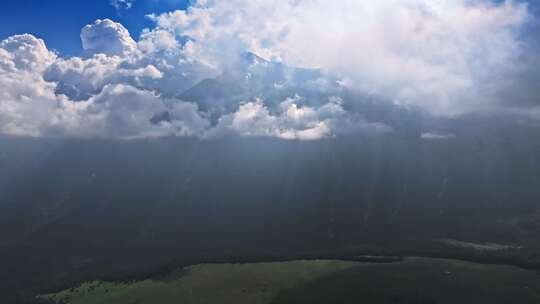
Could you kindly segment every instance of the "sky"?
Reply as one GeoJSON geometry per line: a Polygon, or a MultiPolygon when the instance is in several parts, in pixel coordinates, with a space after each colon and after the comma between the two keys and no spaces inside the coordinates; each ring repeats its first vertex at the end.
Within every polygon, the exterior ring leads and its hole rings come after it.
{"type": "Polygon", "coordinates": [[[157,14],[178,9],[186,9],[189,0],[136,0],[128,10],[125,5],[120,4],[117,9],[109,0],[84,1],[62,0],[49,0],[45,2],[40,0],[9,0],[0,2],[0,19],[4,25],[0,29],[0,40],[15,34],[30,33],[45,40],[50,48],[56,50],[63,55],[69,56],[79,54],[82,50],[80,39],[80,29],[87,24],[97,19],[109,18],[122,23],[136,38],[143,28],[152,27],[152,22],[144,16],[153,13],[157,14]]]}
{"type": "MultiPolygon", "coordinates": [[[[287,140],[316,140],[360,133],[386,133],[399,131],[401,124],[385,115],[373,116],[374,112],[403,113],[397,120],[416,115],[434,120],[459,118],[468,115],[520,116],[529,120],[540,120],[540,74],[538,1],[444,0],[391,0],[369,1],[347,0],[197,0],[189,1],[171,0],[21,1],[2,1],[0,12],[0,134],[41,137],[93,137],[134,138],[164,136],[194,136],[209,138],[226,136],[271,137],[287,140]]],[[[425,139],[455,138],[451,132],[440,134],[427,128],[418,135],[425,139]]]]}
{"type": "MultiPolygon", "coordinates": [[[[144,28],[152,27],[152,23],[146,16],[150,14],[159,14],[179,9],[186,9],[192,0],[142,0],[132,1],[129,10],[123,2],[117,3],[107,0],[85,1],[59,0],[49,0],[45,3],[39,0],[21,0],[17,1],[7,0],[0,3],[0,20],[9,25],[0,27],[0,39],[22,33],[30,33],[47,41],[49,48],[53,49],[66,56],[78,55],[82,50],[80,42],[80,29],[85,25],[97,19],[110,18],[123,24],[136,38],[144,28]]],[[[540,0],[525,1],[530,5],[530,10],[533,14],[540,15],[540,0]]]]}

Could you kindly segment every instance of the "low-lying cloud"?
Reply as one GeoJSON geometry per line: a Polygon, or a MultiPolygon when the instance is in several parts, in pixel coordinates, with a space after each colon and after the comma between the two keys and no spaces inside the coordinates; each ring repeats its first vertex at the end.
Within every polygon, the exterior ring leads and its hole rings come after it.
{"type": "MultiPolygon", "coordinates": [[[[531,68],[524,63],[538,61],[534,51],[528,46],[524,29],[532,19],[526,4],[507,1],[497,4],[484,0],[467,1],[385,0],[380,1],[264,0],[235,0],[227,1],[199,0],[187,10],[149,16],[156,24],[155,28],[144,30],[137,42],[122,25],[107,19],[97,21],[82,28],[81,37],[84,52],[78,57],[62,58],[47,48],[45,42],[29,34],[10,37],[0,42],[0,133],[36,136],[89,136],[131,138],[154,136],[199,136],[205,138],[222,136],[273,137],[290,140],[312,140],[365,132],[376,133],[392,132],[392,127],[383,122],[367,119],[353,99],[344,99],[345,92],[384,101],[402,109],[415,108],[435,116],[454,116],[463,114],[513,111],[512,96],[519,96],[520,104],[537,105],[534,101],[523,102],[523,98],[537,98],[519,80],[531,74],[531,68]]],[[[133,1],[113,1],[115,6],[129,8],[133,1]]]]}

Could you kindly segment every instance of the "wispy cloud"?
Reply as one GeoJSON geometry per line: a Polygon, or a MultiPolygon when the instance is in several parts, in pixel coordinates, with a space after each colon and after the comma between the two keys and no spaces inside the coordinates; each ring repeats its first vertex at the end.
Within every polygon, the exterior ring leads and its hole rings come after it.
{"type": "Polygon", "coordinates": [[[421,138],[427,140],[439,140],[452,139],[456,138],[456,135],[452,134],[442,134],[431,132],[421,133],[421,138]]]}
{"type": "Polygon", "coordinates": [[[115,7],[117,10],[118,11],[123,10],[127,10],[131,8],[132,6],[136,1],[137,0],[109,0],[111,5],[115,7]]]}

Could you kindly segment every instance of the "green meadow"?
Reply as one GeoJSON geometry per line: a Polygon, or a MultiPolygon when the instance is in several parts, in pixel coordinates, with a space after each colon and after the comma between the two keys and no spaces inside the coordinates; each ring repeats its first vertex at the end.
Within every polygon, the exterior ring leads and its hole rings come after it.
{"type": "Polygon", "coordinates": [[[245,304],[271,303],[277,294],[284,290],[294,288],[311,281],[344,270],[357,266],[357,263],[341,261],[297,261],[293,262],[246,264],[222,264],[200,265],[189,267],[176,271],[166,278],[129,283],[111,283],[95,281],[55,294],[42,296],[60,303],[65,302],[71,304],[104,304],[165,303],[232,303],[245,304]]]}
{"type": "Polygon", "coordinates": [[[218,304],[291,304],[344,303],[395,304],[508,303],[540,303],[540,281],[537,273],[510,266],[486,265],[454,260],[418,258],[408,258],[404,262],[388,263],[366,263],[339,261],[299,261],[276,263],[238,264],[213,264],[193,266],[178,270],[163,278],[127,283],[90,282],[78,287],[41,297],[60,303],[77,304],[167,304],[171,303],[218,304]]]}

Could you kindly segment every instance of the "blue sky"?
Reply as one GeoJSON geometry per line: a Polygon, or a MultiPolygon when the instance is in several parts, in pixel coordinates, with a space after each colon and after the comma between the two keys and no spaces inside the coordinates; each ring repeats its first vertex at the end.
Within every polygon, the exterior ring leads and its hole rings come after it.
{"type": "Polygon", "coordinates": [[[157,13],[186,8],[188,0],[139,0],[134,3],[131,9],[118,11],[110,4],[110,0],[77,1],[71,0],[5,0],[0,2],[0,18],[2,26],[0,26],[0,40],[15,34],[30,33],[45,40],[49,48],[57,50],[61,55],[75,55],[81,52],[80,33],[81,28],[97,19],[109,18],[119,22],[128,28],[133,37],[137,37],[143,28],[151,27],[152,23],[144,16],[151,13],[157,13]]]}

